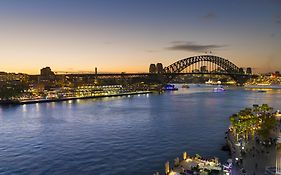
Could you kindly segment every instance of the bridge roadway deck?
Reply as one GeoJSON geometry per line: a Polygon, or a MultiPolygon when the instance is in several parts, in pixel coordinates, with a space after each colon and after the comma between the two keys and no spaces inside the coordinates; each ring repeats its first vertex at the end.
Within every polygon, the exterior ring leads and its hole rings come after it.
{"type": "MultiPolygon", "coordinates": [[[[92,73],[81,73],[58,74],[55,75],[59,75],[71,76],[76,77],[74,76],[80,77],[78,76],[83,77],[81,76],[89,77],[93,76],[98,77],[107,77],[124,76],[143,76],[160,75],[166,76],[173,75],[209,75],[235,75],[240,76],[255,77],[256,75],[245,74],[235,73],[219,73],[201,72],[188,72],[186,73],[183,72],[179,73],[163,73],[159,74],[155,73],[100,73],[96,74],[92,73]]],[[[33,76],[41,76],[39,75],[30,75],[33,76]]]]}

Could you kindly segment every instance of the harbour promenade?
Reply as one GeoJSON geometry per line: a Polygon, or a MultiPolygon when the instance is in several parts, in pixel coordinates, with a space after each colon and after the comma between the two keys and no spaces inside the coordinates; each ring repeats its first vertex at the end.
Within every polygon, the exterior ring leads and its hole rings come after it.
{"type": "MultiPolygon", "coordinates": [[[[233,162],[234,162],[234,166],[232,170],[232,174],[236,175],[237,174],[258,175],[262,175],[266,174],[267,169],[274,170],[268,174],[274,173],[276,165],[277,146],[276,146],[280,131],[280,114],[278,111],[276,114],[272,113],[273,114],[267,113],[267,116],[272,115],[275,121],[277,121],[273,128],[271,128],[269,133],[266,139],[257,133],[255,133],[255,127],[251,128],[253,130],[253,134],[249,134],[244,138],[239,138],[237,133],[230,129],[227,133],[227,142],[230,148],[231,153],[233,162]]],[[[239,121],[241,123],[241,117],[239,121]]],[[[264,127],[266,125],[260,125],[264,127]]]]}
{"type": "Polygon", "coordinates": [[[233,167],[232,172],[233,175],[237,175],[242,174],[241,170],[245,169],[245,172],[249,175],[264,175],[267,167],[275,167],[276,148],[274,144],[265,146],[263,143],[259,143],[255,141],[251,141],[247,142],[244,146],[239,146],[234,140],[233,135],[229,134],[228,139],[231,146],[231,150],[233,162],[235,162],[235,166],[233,167]]]}
{"type": "Polygon", "coordinates": [[[276,174],[276,166],[278,166],[276,160],[278,155],[277,144],[280,144],[280,134],[281,124],[280,119],[281,115],[279,111],[273,113],[273,109],[266,104],[261,105],[263,106],[253,105],[253,108],[246,108],[235,114],[230,117],[231,125],[226,133],[226,140],[231,152],[231,159],[228,160],[226,165],[222,165],[216,160],[205,160],[198,157],[190,158],[186,159],[186,153],[183,154],[183,160],[179,162],[179,158],[174,159],[174,167],[170,169],[168,161],[165,165],[165,171],[167,175],[190,174],[198,173],[203,174],[216,173],[238,175],[271,175],[276,174]]]}
{"type": "Polygon", "coordinates": [[[134,91],[136,92],[131,92],[117,93],[102,95],[87,96],[73,97],[60,98],[44,99],[32,99],[24,100],[10,101],[4,104],[24,105],[23,104],[43,103],[54,102],[68,101],[72,100],[85,99],[90,99],[99,98],[110,97],[125,96],[134,95],[143,94],[147,94],[154,93],[151,91],[134,91]]]}

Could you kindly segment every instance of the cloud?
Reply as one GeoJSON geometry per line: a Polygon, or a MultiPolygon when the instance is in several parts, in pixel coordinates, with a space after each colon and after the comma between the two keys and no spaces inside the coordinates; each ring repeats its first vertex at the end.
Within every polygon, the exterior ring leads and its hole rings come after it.
{"type": "Polygon", "coordinates": [[[166,48],[166,49],[171,50],[181,50],[185,51],[200,52],[204,52],[209,51],[215,49],[226,47],[226,45],[207,44],[197,44],[193,42],[187,42],[178,41],[174,42],[171,42],[172,46],[166,48]]]}
{"type": "Polygon", "coordinates": [[[217,15],[213,12],[208,12],[206,15],[202,16],[203,19],[208,20],[212,20],[217,18],[217,15]]]}

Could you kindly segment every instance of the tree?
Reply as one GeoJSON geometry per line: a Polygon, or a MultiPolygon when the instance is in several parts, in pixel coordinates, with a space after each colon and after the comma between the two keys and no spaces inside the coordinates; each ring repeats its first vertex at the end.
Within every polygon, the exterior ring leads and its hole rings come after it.
{"type": "Polygon", "coordinates": [[[6,84],[1,86],[0,89],[0,99],[3,100],[11,100],[18,97],[24,93],[24,91],[29,87],[26,84],[22,83],[16,84],[12,84],[6,83],[6,84]]]}
{"type": "Polygon", "coordinates": [[[267,104],[263,104],[262,106],[256,106],[258,105],[253,106],[253,109],[249,108],[246,108],[242,110],[236,114],[233,115],[229,118],[231,125],[235,132],[241,136],[244,136],[244,138],[248,138],[249,134],[253,135],[256,133],[260,135],[263,139],[268,139],[270,135],[271,130],[275,127],[277,123],[275,117],[268,111],[273,111],[273,108],[268,106],[267,104]]]}

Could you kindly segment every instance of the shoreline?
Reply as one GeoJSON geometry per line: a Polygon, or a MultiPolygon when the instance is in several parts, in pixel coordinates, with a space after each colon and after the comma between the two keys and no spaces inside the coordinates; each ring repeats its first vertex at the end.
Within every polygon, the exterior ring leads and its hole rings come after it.
{"type": "Polygon", "coordinates": [[[230,149],[230,153],[232,158],[233,166],[232,170],[232,174],[240,174],[242,169],[246,170],[247,174],[260,175],[264,175],[267,170],[268,167],[274,167],[275,165],[275,156],[276,152],[275,147],[275,143],[270,146],[266,146],[261,143],[259,143],[255,140],[248,141],[248,142],[242,145],[239,145],[239,143],[235,143],[235,139],[232,133],[230,131],[227,135],[227,141],[226,141],[230,149]]]}
{"type": "MultiPolygon", "coordinates": [[[[183,174],[188,175],[200,174],[205,175],[209,174],[218,175],[225,175],[229,174],[229,170],[227,166],[224,165],[219,162],[218,158],[215,157],[211,159],[206,159],[197,154],[194,156],[190,157],[187,153],[187,152],[182,153],[182,158],[176,157],[171,165],[169,161],[168,160],[165,164],[165,175],[179,175],[183,174]]],[[[157,172],[153,174],[156,175],[161,175],[159,174],[161,173],[157,172]]]]}
{"type": "MultiPolygon", "coordinates": [[[[277,152],[276,147],[278,143],[277,141],[279,136],[280,126],[280,116],[281,116],[279,112],[274,112],[272,107],[272,111],[265,114],[271,115],[272,120],[275,120],[275,124],[272,125],[266,138],[264,138],[259,134],[256,133],[259,132],[254,130],[260,127],[265,125],[251,125],[254,129],[249,131],[245,135],[241,137],[241,132],[237,132],[236,128],[233,128],[233,124],[230,125],[230,127],[226,133],[226,144],[227,144],[232,158],[233,166],[232,170],[233,174],[245,174],[256,175],[271,174],[275,171],[276,163],[276,156],[277,152]]],[[[240,114],[243,117],[239,118],[239,123],[249,120],[249,118],[242,118],[248,115],[253,115],[259,118],[261,117],[263,111],[259,111],[251,114],[245,114],[246,112],[241,110],[244,114],[240,114]]],[[[255,107],[250,111],[252,112],[255,107]]]]}
{"type": "Polygon", "coordinates": [[[245,85],[244,88],[255,89],[281,89],[281,85],[245,85]]]}
{"type": "Polygon", "coordinates": [[[56,99],[36,99],[16,101],[12,100],[2,101],[0,101],[0,105],[19,105],[30,104],[41,103],[58,102],[73,100],[84,99],[93,99],[97,98],[114,97],[122,96],[133,95],[146,94],[150,94],[154,92],[150,91],[137,91],[135,92],[130,92],[114,94],[102,95],[91,96],[79,97],[72,97],[56,99]]]}
{"type": "MultiPolygon", "coordinates": [[[[240,174],[245,175],[262,175],[264,174],[269,175],[275,174],[277,170],[276,168],[277,164],[276,159],[278,144],[281,143],[279,132],[281,127],[281,113],[272,111],[274,109],[265,104],[261,105],[263,106],[253,105],[253,108],[246,108],[235,115],[230,116],[230,121],[231,125],[225,134],[225,138],[226,144],[222,148],[223,151],[229,151],[231,159],[226,160],[228,164],[224,165],[220,163],[216,165],[222,169],[213,168],[222,174],[229,174],[236,175],[240,174]],[[237,124],[234,122],[242,123],[246,121],[248,124],[250,119],[256,122],[251,124],[251,128],[250,131],[243,133],[237,129],[237,124]],[[268,134],[263,138],[256,129],[259,129],[265,133],[265,130],[261,130],[260,128],[265,126],[269,126],[268,134]],[[256,117],[261,120],[256,121],[254,117],[256,117]],[[249,117],[251,114],[253,117],[249,117]]],[[[184,156],[181,162],[178,157],[174,161],[174,167],[170,168],[168,161],[165,165],[165,175],[188,174],[195,174],[194,167],[190,166],[191,161],[187,161],[186,156],[184,156]]],[[[198,158],[196,162],[191,163],[196,165],[199,174],[203,173],[206,167],[202,166],[202,165],[198,158]]],[[[194,161],[194,158],[189,159],[194,161]]],[[[159,173],[155,174],[159,175],[159,173]]]]}

